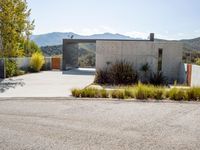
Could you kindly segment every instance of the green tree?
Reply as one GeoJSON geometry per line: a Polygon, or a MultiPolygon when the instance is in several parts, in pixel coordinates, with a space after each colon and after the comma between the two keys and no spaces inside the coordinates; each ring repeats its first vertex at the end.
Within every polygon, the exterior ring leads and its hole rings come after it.
{"type": "Polygon", "coordinates": [[[37,52],[41,53],[42,52],[39,46],[33,41],[28,40],[24,42],[24,51],[25,49],[24,53],[25,51],[25,56],[30,56],[34,53],[37,52]]]}
{"type": "Polygon", "coordinates": [[[26,0],[0,0],[0,34],[2,46],[3,55],[9,57],[16,57],[23,54],[24,48],[20,45],[23,45],[26,40],[29,40],[29,36],[30,36],[32,31],[34,28],[34,21],[30,21],[29,17],[30,15],[31,10],[29,9],[28,8],[26,0]]]}

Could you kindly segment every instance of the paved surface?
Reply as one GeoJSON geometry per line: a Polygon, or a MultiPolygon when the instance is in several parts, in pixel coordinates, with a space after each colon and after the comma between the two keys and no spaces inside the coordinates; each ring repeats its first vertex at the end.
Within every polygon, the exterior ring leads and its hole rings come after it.
{"type": "Polygon", "coordinates": [[[38,73],[28,74],[4,80],[0,82],[0,97],[63,97],[70,96],[71,94],[71,89],[76,88],[83,88],[88,85],[92,83],[94,79],[94,70],[89,69],[91,70],[74,70],[63,72],[65,73],[58,71],[49,71],[38,73]]]}
{"type": "Polygon", "coordinates": [[[132,150],[187,150],[200,150],[200,103],[148,103],[136,102],[92,101],[50,100],[26,99],[24,100],[12,100],[0,101],[0,149],[9,150],[33,149],[38,150],[50,149],[69,150],[86,150],[90,149],[95,150],[112,150],[110,149],[119,150],[129,149],[132,150]]]}

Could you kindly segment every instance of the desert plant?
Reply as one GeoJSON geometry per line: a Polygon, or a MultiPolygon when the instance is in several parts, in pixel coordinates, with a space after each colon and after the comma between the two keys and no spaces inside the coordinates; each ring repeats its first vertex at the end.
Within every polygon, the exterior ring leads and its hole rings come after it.
{"type": "Polygon", "coordinates": [[[149,78],[148,74],[150,70],[150,67],[148,63],[145,63],[145,64],[141,66],[140,71],[142,71],[143,75],[144,73],[142,80],[143,83],[148,83],[149,79],[149,78]]]}
{"type": "Polygon", "coordinates": [[[135,98],[135,88],[127,87],[129,88],[125,88],[124,94],[125,92],[125,98],[135,98]]]}
{"type": "Polygon", "coordinates": [[[105,90],[103,89],[99,90],[94,88],[87,88],[83,89],[74,89],[70,92],[72,92],[72,96],[79,98],[77,97],[87,98],[85,97],[90,98],[107,98],[109,97],[109,93],[105,90]]]}
{"type": "Polygon", "coordinates": [[[112,98],[123,99],[125,99],[125,94],[123,90],[115,90],[111,92],[111,94],[112,98]]]}
{"type": "Polygon", "coordinates": [[[17,75],[18,68],[17,65],[16,61],[12,59],[5,59],[6,77],[12,77],[17,75]]]}
{"type": "Polygon", "coordinates": [[[191,88],[187,90],[187,97],[188,95],[187,100],[191,101],[189,100],[192,100],[199,101],[200,99],[200,88],[196,87],[192,88],[191,88]]]}
{"type": "Polygon", "coordinates": [[[165,89],[162,87],[155,86],[153,85],[147,85],[139,83],[135,88],[136,89],[135,96],[138,99],[153,99],[160,100],[164,99],[165,95],[165,89]]]}
{"type": "Polygon", "coordinates": [[[152,73],[150,79],[150,84],[157,85],[166,85],[167,84],[167,80],[165,76],[164,76],[162,72],[157,72],[159,73],[152,73]]]}
{"type": "Polygon", "coordinates": [[[110,83],[110,79],[108,70],[106,69],[102,70],[98,70],[96,71],[94,83],[101,84],[109,84],[110,83]]]}
{"type": "Polygon", "coordinates": [[[100,90],[99,91],[99,97],[102,98],[109,98],[109,93],[104,89],[100,90]]]}
{"type": "Polygon", "coordinates": [[[157,100],[161,100],[165,98],[165,90],[162,88],[155,88],[154,91],[152,99],[153,98],[157,100]]]}
{"type": "Polygon", "coordinates": [[[132,67],[132,64],[129,63],[125,61],[116,61],[116,63],[111,66],[109,71],[111,83],[115,85],[130,85],[136,83],[138,78],[137,79],[137,74],[132,67]]]}
{"type": "Polygon", "coordinates": [[[77,97],[81,97],[81,91],[83,90],[79,89],[72,89],[71,92],[72,92],[72,96],[77,97]]]}
{"type": "Polygon", "coordinates": [[[33,70],[35,72],[39,72],[44,64],[45,62],[44,55],[43,57],[42,53],[38,52],[34,52],[36,53],[33,53],[30,61],[30,66],[31,70],[33,70]]]}
{"type": "Polygon", "coordinates": [[[145,85],[144,85],[140,83],[139,83],[137,87],[136,86],[136,90],[135,97],[138,99],[147,99],[151,97],[150,94],[151,96],[153,92],[153,91],[149,90],[151,89],[145,85]],[[150,93],[151,91],[152,93],[150,93]]]}
{"type": "Polygon", "coordinates": [[[174,88],[170,90],[169,89],[167,96],[170,98],[168,99],[179,101],[183,100],[187,100],[188,99],[187,96],[187,91],[183,89],[180,89],[174,88]]]}

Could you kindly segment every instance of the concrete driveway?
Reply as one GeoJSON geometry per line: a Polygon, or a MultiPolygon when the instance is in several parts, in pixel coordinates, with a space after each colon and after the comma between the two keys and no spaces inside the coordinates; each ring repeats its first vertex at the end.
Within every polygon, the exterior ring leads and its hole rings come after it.
{"type": "Polygon", "coordinates": [[[70,96],[71,94],[71,89],[76,88],[83,88],[88,85],[92,83],[94,79],[94,69],[75,69],[68,71],[64,72],[58,71],[48,71],[37,73],[27,74],[25,75],[12,78],[6,79],[0,82],[0,97],[63,97],[70,96]]]}
{"type": "Polygon", "coordinates": [[[15,100],[13,99],[0,101],[0,149],[5,150],[20,150],[24,149],[43,150],[106,150],[191,150],[200,150],[200,103],[152,103],[134,102],[112,101],[98,101],[64,100],[54,99],[50,100],[46,99],[42,100],[30,98],[27,98],[23,100],[15,100]]]}

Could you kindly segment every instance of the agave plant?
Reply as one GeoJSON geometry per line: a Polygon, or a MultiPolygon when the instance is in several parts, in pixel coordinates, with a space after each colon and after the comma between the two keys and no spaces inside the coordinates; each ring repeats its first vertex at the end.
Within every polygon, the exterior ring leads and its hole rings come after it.
{"type": "Polygon", "coordinates": [[[151,77],[150,78],[150,84],[157,85],[166,85],[167,83],[167,79],[163,74],[162,72],[157,72],[159,73],[152,73],[151,77]]]}

